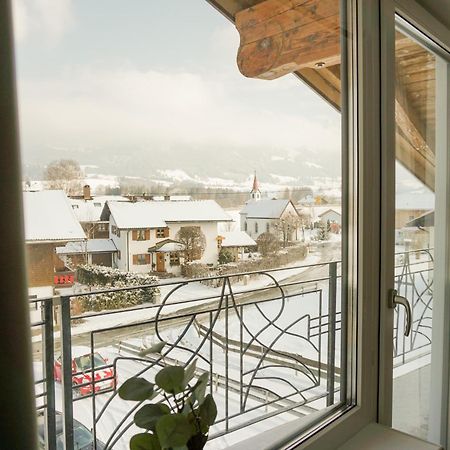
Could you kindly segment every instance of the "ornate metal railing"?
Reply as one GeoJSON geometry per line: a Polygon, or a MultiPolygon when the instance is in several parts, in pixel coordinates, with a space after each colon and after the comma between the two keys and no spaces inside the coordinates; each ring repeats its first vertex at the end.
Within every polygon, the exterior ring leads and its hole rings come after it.
{"type": "MultiPolygon", "coordinates": [[[[41,318],[32,322],[38,409],[45,415],[45,442],[49,450],[57,449],[57,440],[63,440],[66,449],[73,449],[73,417],[92,429],[94,440],[100,439],[111,449],[127,448],[127,442],[133,430],[133,416],[140,404],[132,406],[118,398],[116,387],[132,375],[153,378],[158,369],[172,363],[186,365],[197,358],[197,374],[209,373],[209,388],[220,410],[210,440],[246,428],[246,433],[263,420],[303,416],[339,401],[341,383],[340,354],[342,350],[340,294],[340,261],[323,264],[158,284],[162,299],[156,304],[146,304],[127,309],[77,314],[74,307],[79,296],[92,296],[126,290],[155,289],[156,285],[114,289],[32,300],[31,304],[40,306],[41,318]],[[104,366],[77,373],[72,372],[72,354],[84,345],[92,363],[96,351],[110,358],[104,366]],[[167,343],[161,354],[142,357],[140,351],[162,340],[167,343]],[[73,385],[73,376],[88,374],[87,380],[81,386],[90,386],[90,394],[76,396],[81,384],[73,385]],[[62,364],[61,383],[54,383],[55,356],[59,356],[62,364]],[[62,412],[64,435],[58,437],[55,424],[56,411],[62,412]],[[96,393],[96,386],[117,376],[117,385],[96,393]],[[96,371],[112,369],[112,376],[96,379],[96,371]]],[[[430,352],[431,336],[432,280],[433,258],[431,249],[397,254],[396,289],[410,300],[413,312],[412,335],[407,339],[397,330],[403,330],[403,313],[396,310],[394,328],[394,365],[403,364],[430,352]]]]}
{"type": "Polygon", "coordinates": [[[197,358],[197,374],[209,373],[209,390],[216,400],[219,412],[210,439],[283,415],[303,416],[333,403],[339,398],[340,378],[339,357],[336,342],[340,335],[340,262],[159,284],[161,302],[120,310],[74,314],[70,310],[79,296],[93,296],[113,291],[156,288],[151,286],[116,289],[41,299],[42,320],[34,323],[34,327],[42,327],[41,341],[35,336],[35,357],[37,366],[42,366],[38,394],[38,407],[46,413],[46,441],[49,449],[56,448],[55,411],[62,411],[65,434],[57,438],[64,440],[67,450],[73,447],[73,417],[77,418],[91,428],[95,441],[100,438],[108,448],[126,448],[133,425],[133,416],[140,404],[131,406],[119,398],[115,387],[96,393],[96,385],[118,376],[118,386],[130,376],[143,376],[152,379],[159,368],[175,363],[186,365],[197,358]],[[95,352],[103,353],[110,358],[106,365],[87,370],[88,381],[73,386],[73,377],[82,373],[72,373],[72,352],[80,346],[86,346],[92,362],[95,352]],[[153,357],[140,355],[141,350],[158,342],[167,342],[162,353],[153,357]],[[61,353],[62,383],[54,383],[54,359],[61,353]],[[112,368],[114,375],[96,380],[96,372],[112,368]],[[91,386],[90,393],[81,397],[74,394],[87,384],[91,386]],[[216,288],[205,288],[204,281],[215,281],[216,288]],[[56,307],[58,320],[55,326],[52,319],[56,307]],[[86,410],[90,410],[90,423],[87,423],[86,410]]]}
{"type": "Polygon", "coordinates": [[[396,308],[394,314],[394,366],[398,366],[431,353],[431,336],[433,289],[433,276],[434,266],[433,249],[421,249],[403,252],[396,255],[397,261],[395,279],[395,287],[400,295],[404,296],[410,303],[412,312],[412,324],[410,336],[405,337],[402,331],[404,329],[405,313],[402,309],[396,308]]]}

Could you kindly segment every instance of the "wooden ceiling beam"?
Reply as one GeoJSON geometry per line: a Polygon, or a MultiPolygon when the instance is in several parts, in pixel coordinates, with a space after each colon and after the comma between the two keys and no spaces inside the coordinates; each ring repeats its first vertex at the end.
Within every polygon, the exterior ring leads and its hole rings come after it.
{"type": "Polygon", "coordinates": [[[335,0],[265,0],[265,1],[245,10],[238,12],[235,17],[235,23],[241,39],[237,60],[239,69],[244,76],[252,78],[274,79],[301,69],[338,64],[340,60],[340,32],[339,3],[335,0]]]}

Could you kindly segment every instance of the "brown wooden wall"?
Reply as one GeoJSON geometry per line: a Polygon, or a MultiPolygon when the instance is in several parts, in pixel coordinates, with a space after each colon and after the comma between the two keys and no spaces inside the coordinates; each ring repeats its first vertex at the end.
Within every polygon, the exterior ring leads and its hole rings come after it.
{"type": "Polygon", "coordinates": [[[40,244],[26,244],[27,269],[28,283],[28,287],[34,287],[49,286],[53,285],[53,278],[55,270],[55,258],[57,258],[54,252],[55,244],[47,243],[42,243],[40,244]]]}

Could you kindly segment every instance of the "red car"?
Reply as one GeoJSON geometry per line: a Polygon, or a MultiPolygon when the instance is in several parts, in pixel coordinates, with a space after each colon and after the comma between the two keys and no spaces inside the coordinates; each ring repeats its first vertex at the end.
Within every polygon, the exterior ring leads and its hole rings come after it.
{"type": "MultiPolygon", "coordinates": [[[[72,372],[73,376],[72,381],[74,387],[73,392],[74,397],[86,396],[92,394],[91,350],[87,347],[72,347],[72,372]]],[[[97,352],[93,353],[94,369],[95,367],[94,375],[95,379],[94,386],[95,393],[106,390],[115,389],[116,383],[116,375],[113,367],[103,367],[108,365],[108,359],[104,358],[97,352]]],[[[62,376],[61,356],[55,361],[54,368],[54,374],[55,380],[61,382],[62,376]]]]}

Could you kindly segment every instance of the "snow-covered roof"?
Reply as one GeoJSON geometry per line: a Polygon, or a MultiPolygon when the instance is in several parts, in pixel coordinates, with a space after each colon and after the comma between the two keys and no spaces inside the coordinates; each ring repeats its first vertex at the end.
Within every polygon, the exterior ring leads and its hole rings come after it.
{"type": "Polygon", "coordinates": [[[231,221],[231,219],[219,205],[213,200],[200,200],[198,201],[147,201],[131,203],[119,202],[108,202],[107,206],[116,224],[119,229],[158,228],[166,227],[167,223],[176,222],[210,222],[231,221]]]}
{"type": "Polygon", "coordinates": [[[258,244],[244,231],[232,231],[228,232],[221,232],[220,234],[223,238],[222,243],[222,247],[240,247],[255,246],[258,244]]]}
{"type": "Polygon", "coordinates": [[[282,199],[262,199],[257,201],[255,200],[251,200],[246,203],[240,214],[246,214],[250,218],[280,218],[282,214],[290,202],[290,200],[282,199]]]}
{"type": "Polygon", "coordinates": [[[122,201],[127,202],[130,200],[126,197],[115,195],[107,195],[103,196],[97,196],[93,198],[88,200],[80,199],[69,199],[75,214],[79,222],[89,222],[100,221],[100,217],[105,203],[108,201],[122,201]]]}
{"type": "Polygon", "coordinates": [[[85,253],[87,250],[87,253],[102,253],[106,252],[108,253],[117,251],[117,248],[114,243],[111,239],[90,239],[85,242],[69,242],[64,246],[56,248],[56,254],[72,254],[85,253]]]}
{"type": "Polygon", "coordinates": [[[333,212],[339,215],[341,215],[341,209],[339,205],[339,207],[335,206],[331,207],[328,207],[324,208],[325,210],[319,213],[318,216],[319,217],[321,217],[326,214],[330,212],[333,212]]]}
{"type": "MultiPolygon", "coordinates": [[[[189,195],[169,195],[170,201],[191,201],[192,197],[189,195]]],[[[165,196],[154,196],[153,199],[153,201],[164,201],[166,200],[165,196]]]]}
{"type": "Polygon", "coordinates": [[[28,192],[23,192],[24,206],[25,230],[25,241],[60,241],[83,240],[87,238],[72,209],[67,197],[63,191],[57,190],[48,190],[50,191],[28,192]]]}

